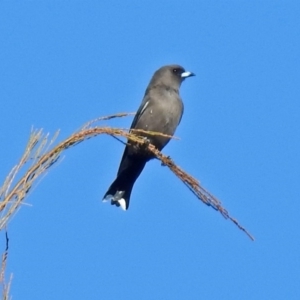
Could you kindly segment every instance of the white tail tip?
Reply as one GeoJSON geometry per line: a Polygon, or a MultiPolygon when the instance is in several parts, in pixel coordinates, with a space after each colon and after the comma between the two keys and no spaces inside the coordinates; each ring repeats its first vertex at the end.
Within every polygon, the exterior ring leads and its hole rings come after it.
{"type": "Polygon", "coordinates": [[[127,210],[126,207],[126,202],[124,198],[122,198],[117,201],[119,203],[121,208],[125,211],[127,210]]]}

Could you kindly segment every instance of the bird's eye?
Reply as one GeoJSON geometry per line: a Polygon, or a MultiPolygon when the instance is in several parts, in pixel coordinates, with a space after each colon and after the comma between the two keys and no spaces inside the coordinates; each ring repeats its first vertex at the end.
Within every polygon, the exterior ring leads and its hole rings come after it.
{"type": "Polygon", "coordinates": [[[178,71],[178,69],[176,67],[174,70],[173,68],[173,73],[175,73],[175,75],[178,71]]]}

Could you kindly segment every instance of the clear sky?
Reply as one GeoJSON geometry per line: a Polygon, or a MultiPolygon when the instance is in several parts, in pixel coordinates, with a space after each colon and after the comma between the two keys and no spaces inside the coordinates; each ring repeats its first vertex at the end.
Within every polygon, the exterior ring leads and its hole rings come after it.
{"type": "MultiPolygon", "coordinates": [[[[89,120],[114,113],[136,111],[153,72],[164,64],[177,63],[198,75],[183,82],[181,93],[185,106],[185,112],[176,134],[181,140],[172,142],[162,151],[200,181],[256,238],[255,243],[218,213],[203,204],[166,168],[156,161],[150,162],[136,183],[132,194],[130,207],[127,213],[100,201],[115,176],[123,150],[122,144],[107,136],[98,136],[64,152],[64,159],[51,169],[25,201],[32,206],[23,206],[8,225],[10,245],[7,273],[13,272],[11,295],[16,299],[300,299],[300,240],[299,231],[300,189],[300,1],[82,1],[1,1],[0,6],[0,96],[1,117],[0,178],[2,182],[23,153],[32,126],[53,134],[58,129],[62,130],[57,141],[63,140],[89,120]]],[[[103,124],[129,128],[132,117],[103,124]]],[[[3,234],[1,248],[5,247],[3,234]]]]}

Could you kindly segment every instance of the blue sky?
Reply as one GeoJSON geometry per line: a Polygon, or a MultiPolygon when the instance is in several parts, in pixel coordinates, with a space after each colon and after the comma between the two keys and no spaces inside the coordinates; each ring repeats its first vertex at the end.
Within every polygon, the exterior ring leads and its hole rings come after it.
{"type": "MultiPolygon", "coordinates": [[[[198,179],[256,238],[255,243],[218,213],[204,205],[168,170],[155,161],[149,163],[135,185],[129,210],[125,212],[100,201],[115,176],[124,147],[112,138],[100,136],[82,143],[66,152],[62,161],[51,169],[25,201],[32,206],[23,206],[10,222],[8,228],[10,243],[8,273],[13,272],[11,295],[16,299],[300,299],[300,239],[298,230],[300,203],[300,139],[300,84],[300,3],[296,1],[276,1],[0,1],[0,48],[1,158],[0,180],[4,180],[23,152],[32,126],[53,134],[58,129],[62,130],[57,141],[63,140],[89,120],[110,114],[137,110],[146,87],[154,71],[162,65],[176,62],[198,75],[183,82],[181,95],[185,104],[184,116],[176,134],[181,140],[172,142],[162,151],[173,158],[178,165],[198,179]]],[[[131,117],[104,123],[113,126],[130,127],[131,117]]]]}

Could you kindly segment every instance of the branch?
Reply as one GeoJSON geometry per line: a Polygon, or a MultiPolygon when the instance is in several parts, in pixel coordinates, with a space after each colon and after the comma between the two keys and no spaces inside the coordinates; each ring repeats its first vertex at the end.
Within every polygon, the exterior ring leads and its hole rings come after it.
{"type": "Polygon", "coordinates": [[[0,212],[2,212],[2,217],[0,220],[0,230],[4,228],[10,218],[20,206],[29,191],[37,179],[50,168],[53,164],[57,162],[60,156],[63,151],[82,142],[83,141],[101,134],[106,134],[118,139],[120,137],[125,137],[128,141],[143,145],[150,151],[180,179],[194,194],[194,195],[206,205],[211,207],[220,212],[223,217],[232,221],[236,226],[250,237],[250,239],[254,240],[253,236],[234,218],[230,214],[222,205],[220,201],[206,190],[197,180],[177,166],[171,159],[163,154],[152,145],[147,142],[144,137],[137,135],[140,133],[147,133],[147,135],[158,135],[175,138],[161,133],[139,130],[131,130],[108,127],[92,127],[96,122],[130,115],[126,113],[123,113],[114,115],[98,118],[87,123],[77,132],[76,132],[49,151],[47,151],[57,137],[58,131],[49,142],[49,135],[44,135],[41,130],[32,130],[29,142],[21,159],[18,165],[16,165],[6,179],[3,186],[0,190],[0,200],[3,199],[0,203],[0,212]],[[29,160],[33,161],[32,165],[22,178],[16,183],[14,187],[10,188],[14,180],[16,175],[20,170],[29,160]]]}

